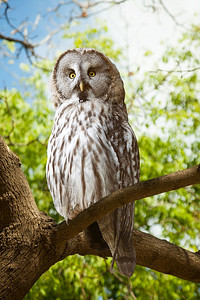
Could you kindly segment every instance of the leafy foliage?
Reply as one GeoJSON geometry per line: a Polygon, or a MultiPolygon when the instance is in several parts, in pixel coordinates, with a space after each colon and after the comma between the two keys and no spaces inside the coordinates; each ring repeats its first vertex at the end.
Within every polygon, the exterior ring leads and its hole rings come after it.
{"type": "Polygon", "coordinates": [[[97,21],[98,28],[94,28],[88,27],[83,31],[79,31],[80,27],[79,29],[74,31],[74,26],[76,27],[80,23],[75,23],[71,30],[69,27],[67,31],[63,36],[63,38],[67,39],[73,44],[73,48],[85,48],[83,47],[91,48],[95,48],[116,61],[118,61],[120,57],[121,53],[121,49],[115,49],[114,46],[114,42],[108,36],[108,30],[107,26],[106,26],[99,21],[97,21]]]}
{"type": "MultiPolygon", "coordinates": [[[[168,48],[160,61],[164,70],[143,74],[142,80],[135,77],[134,87],[131,80],[127,81],[130,74],[124,74],[127,88],[127,104],[131,122],[136,118],[135,110],[138,97],[145,100],[143,104],[146,116],[140,124],[141,131],[136,129],[139,142],[141,161],[141,180],[146,180],[198,164],[200,157],[199,151],[200,145],[200,130],[199,115],[200,111],[199,90],[200,74],[197,68],[200,64],[200,44],[199,39],[200,27],[196,27],[184,34],[175,48],[168,48]],[[173,68],[168,71],[169,61],[173,68]]],[[[90,256],[82,257],[76,254],[53,266],[38,281],[24,299],[136,299],[200,299],[200,289],[199,285],[166,275],[138,266],[131,279],[123,278],[116,269],[112,275],[109,270],[110,260],[90,256]]],[[[21,81],[27,92],[23,93],[14,89],[0,91],[0,132],[12,149],[21,159],[23,168],[39,208],[50,214],[57,221],[61,221],[53,206],[51,197],[47,187],[45,176],[46,148],[53,122],[53,111],[46,94],[47,86],[48,68],[54,64],[46,60],[38,65],[39,69],[25,65],[21,65],[25,73],[25,79],[21,81]]],[[[200,227],[199,220],[200,188],[196,186],[141,200],[136,203],[136,214],[135,227],[149,232],[195,251],[199,243],[199,235],[200,227]]],[[[63,37],[73,43],[75,47],[94,47],[103,52],[116,61],[120,59],[123,50],[115,49],[113,42],[107,35],[107,29],[104,25],[99,28],[87,29],[83,32],[79,32],[68,29],[63,37]]]]}

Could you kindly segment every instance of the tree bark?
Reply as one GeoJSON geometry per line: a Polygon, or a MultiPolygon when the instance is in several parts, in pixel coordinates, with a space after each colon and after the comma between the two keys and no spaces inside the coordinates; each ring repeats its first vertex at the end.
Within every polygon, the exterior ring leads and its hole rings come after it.
{"type": "MultiPolygon", "coordinates": [[[[127,203],[149,196],[186,186],[200,182],[200,170],[199,165],[195,167],[141,183],[136,185],[116,192],[101,200],[91,207],[80,214],[67,225],[65,222],[57,224],[46,214],[38,210],[26,179],[21,169],[20,161],[0,137],[0,272],[1,276],[0,285],[0,299],[22,299],[37,280],[51,266],[69,255],[77,253],[81,255],[91,254],[105,257],[110,255],[110,251],[100,252],[96,251],[90,248],[84,229],[89,225],[114,209],[127,203]]],[[[171,243],[154,237],[146,233],[134,230],[133,237],[133,241],[135,245],[137,258],[137,264],[148,267],[161,272],[179,277],[189,281],[200,282],[200,255],[181,248],[171,243]]]]}

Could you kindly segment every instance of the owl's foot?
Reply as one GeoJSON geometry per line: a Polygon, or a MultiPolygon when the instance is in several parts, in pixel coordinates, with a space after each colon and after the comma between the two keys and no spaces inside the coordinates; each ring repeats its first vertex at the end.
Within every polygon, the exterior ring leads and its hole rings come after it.
{"type": "Polygon", "coordinates": [[[68,216],[69,214],[69,219],[71,220],[75,218],[83,209],[82,210],[79,204],[76,204],[74,208],[72,210],[72,207],[69,211],[68,216]]]}

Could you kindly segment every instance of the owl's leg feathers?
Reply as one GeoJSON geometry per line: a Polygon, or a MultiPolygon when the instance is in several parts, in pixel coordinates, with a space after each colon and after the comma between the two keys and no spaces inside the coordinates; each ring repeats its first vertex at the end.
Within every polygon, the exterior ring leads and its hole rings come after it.
{"type": "Polygon", "coordinates": [[[90,226],[86,228],[85,232],[89,242],[90,247],[95,250],[102,251],[104,251],[108,249],[109,248],[107,244],[103,238],[101,232],[97,223],[98,222],[94,222],[94,223],[90,225],[90,226]]]}

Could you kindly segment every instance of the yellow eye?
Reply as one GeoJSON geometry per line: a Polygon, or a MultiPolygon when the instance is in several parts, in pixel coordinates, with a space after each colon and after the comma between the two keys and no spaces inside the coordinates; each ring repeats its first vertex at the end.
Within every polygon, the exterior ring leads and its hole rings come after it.
{"type": "Polygon", "coordinates": [[[96,72],[94,71],[89,71],[88,73],[89,77],[94,77],[96,74],[96,72]]]}
{"type": "Polygon", "coordinates": [[[70,80],[71,79],[74,79],[76,76],[75,72],[71,72],[69,75],[70,80]]]}

